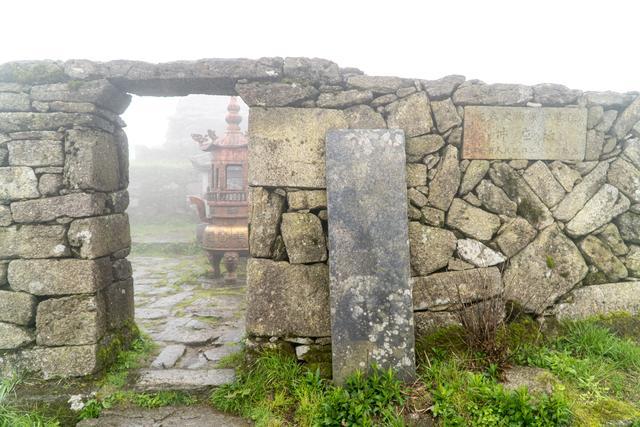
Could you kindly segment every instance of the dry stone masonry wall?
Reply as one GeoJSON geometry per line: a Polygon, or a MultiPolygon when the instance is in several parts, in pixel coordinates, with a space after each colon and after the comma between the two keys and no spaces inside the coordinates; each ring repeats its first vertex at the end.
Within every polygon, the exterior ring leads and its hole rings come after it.
{"type": "Polygon", "coordinates": [[[164,96],[195,94],[240,95],[249,106],[251,212],[247,328],[250,347],[280,347],[296,353],[299,359],[325,370],[330,370],[331,340],[324,147],[328,129],[402,129],[405,135],[409,244],[416,334],[456,321],[461,302],[472,305],[501,294],[535,314],[574,317],[620,310],[636,312],[640,309],[640,101],[639,93],[583,92],[552,84],[535,85],[487,84],[455,75],[433,80],[369,76],[326,60],[301,58],[265,58],[257,60],[217,59],[159,64],[125,61],[101,63],[80,60],[21,62],[0,65],[0,365],[3,369],[24,366],[48,376],[80,375],[97,371],[132,316],[130,267],[125,258],[130,244],[127,217],[127,145],[120,118],[129,101],[129,94],[164,96]]]}

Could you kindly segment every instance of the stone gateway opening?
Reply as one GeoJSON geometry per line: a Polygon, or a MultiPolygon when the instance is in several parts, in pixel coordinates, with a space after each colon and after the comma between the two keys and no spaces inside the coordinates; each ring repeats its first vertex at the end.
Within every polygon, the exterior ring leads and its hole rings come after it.
{"type": "MultiPolygon", "coordinates": [[[[459,322],[459,311],[501,297],[537,317],[576,318],[619,311],[638,312],[640,304],[640,98],[637,93],[584,92],[559,85],[486,84],[455,75],[433,80],[373,76],[317,58],[265,58],[257,60],[219,59],[152,64],[130,61],[43,61],[0,64],[0,366],[3,372],[26,369],[46,378],[93,374],[109,363],[116,347],[126,345],[134,320],[133,283],[129,261],[128,172],[127,140],[119,117],[130,103],[130,94],[153,96],[182,96],[192,94],[239,96],[250,106],[248,180],[250,188],[247,288],[246,348],[279,348],[326,375],[331,375],[332,314],[330,304],[328,222],[324,139],[330,129],[402,129],[405,141],[407,223],[409,246],[409,279],[415,335],[425,334],[439,326],[459,322]]],[[[241,179],[238,168],[230,164],[220,171],[232,193],[241,179]]],[[[352,310],[374,310],[368,301],[354,298],[352,310]]],[[[373,253],[379,248],[365,247],[361,250],[373,253]]],[[[365,351],[380,352],[375,344],[365,351]]]]}

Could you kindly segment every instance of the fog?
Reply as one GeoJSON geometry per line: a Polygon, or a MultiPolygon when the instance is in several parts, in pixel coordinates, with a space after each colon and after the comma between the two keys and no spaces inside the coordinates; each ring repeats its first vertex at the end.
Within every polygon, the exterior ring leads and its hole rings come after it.
{"type": "MultiPolygon", "coordinates": [[[[154,62],[211,57],[307,56],[331,59],[342,66],[355,66],[372,75],[391,75],[432,79],[455,73],[489,82],[509,82],[529,84],[552,82],[583,90],[640,90],[640,51],[638,31],[639,2],[619,0],[602,1],[485,1],[461,0],[453,2],[381,1],[351,2],[327,0],[321,2],[277,1],[208,2],[198,1],[136,1],[112,0],[106,3],[69,0],[52,1],[3,1],[0,10],[0,62],[24,59],[58,59],[85,58],[94,60],[135,59],[154,62]]],[[[175,109],[176,99],[144,98],[136,100],[125,117],[132,144],[155,144],[161,141],[166,131],[165,122],[175,109]]]]}

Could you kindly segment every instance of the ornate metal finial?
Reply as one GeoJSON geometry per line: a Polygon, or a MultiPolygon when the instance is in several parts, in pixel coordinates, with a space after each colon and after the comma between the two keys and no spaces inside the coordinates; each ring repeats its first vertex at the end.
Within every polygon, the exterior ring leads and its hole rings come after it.
{"type": "Polygon", "coordinates": [[[240,107],[237,102],[237,98],[235,96],[231,96],[229,102],[227,109],[228,112],[225,118],[227,125],[226,134],[235,133],[240,133],[240,126],[238,125],[242,122],[242,117],[239,113],[240,107]]]}

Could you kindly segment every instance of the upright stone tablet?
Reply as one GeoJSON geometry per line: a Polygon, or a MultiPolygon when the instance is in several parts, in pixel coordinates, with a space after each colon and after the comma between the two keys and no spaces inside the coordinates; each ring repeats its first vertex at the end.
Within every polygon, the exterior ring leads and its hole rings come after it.
{"type": "Polygon", "coordinates": [[[352,372],[367,369],[372,365],[394,369],[403,380],[410,380],[415,376],[414,331],[411,288],[409,282],[409,255],[404,135],[402,130],[329,130],[326,137],[326,177],[328,201],[330,292],[332,328],[333,378],[339,384],[352,372]]]}
{"type": "Polygon", "coordinates": [[[465,108],[462,159],[494,159],[567,160],[584,161],[586,146],[587,110],[583,108],[571,107],[562,108],[469,106],[465,108]]]}

